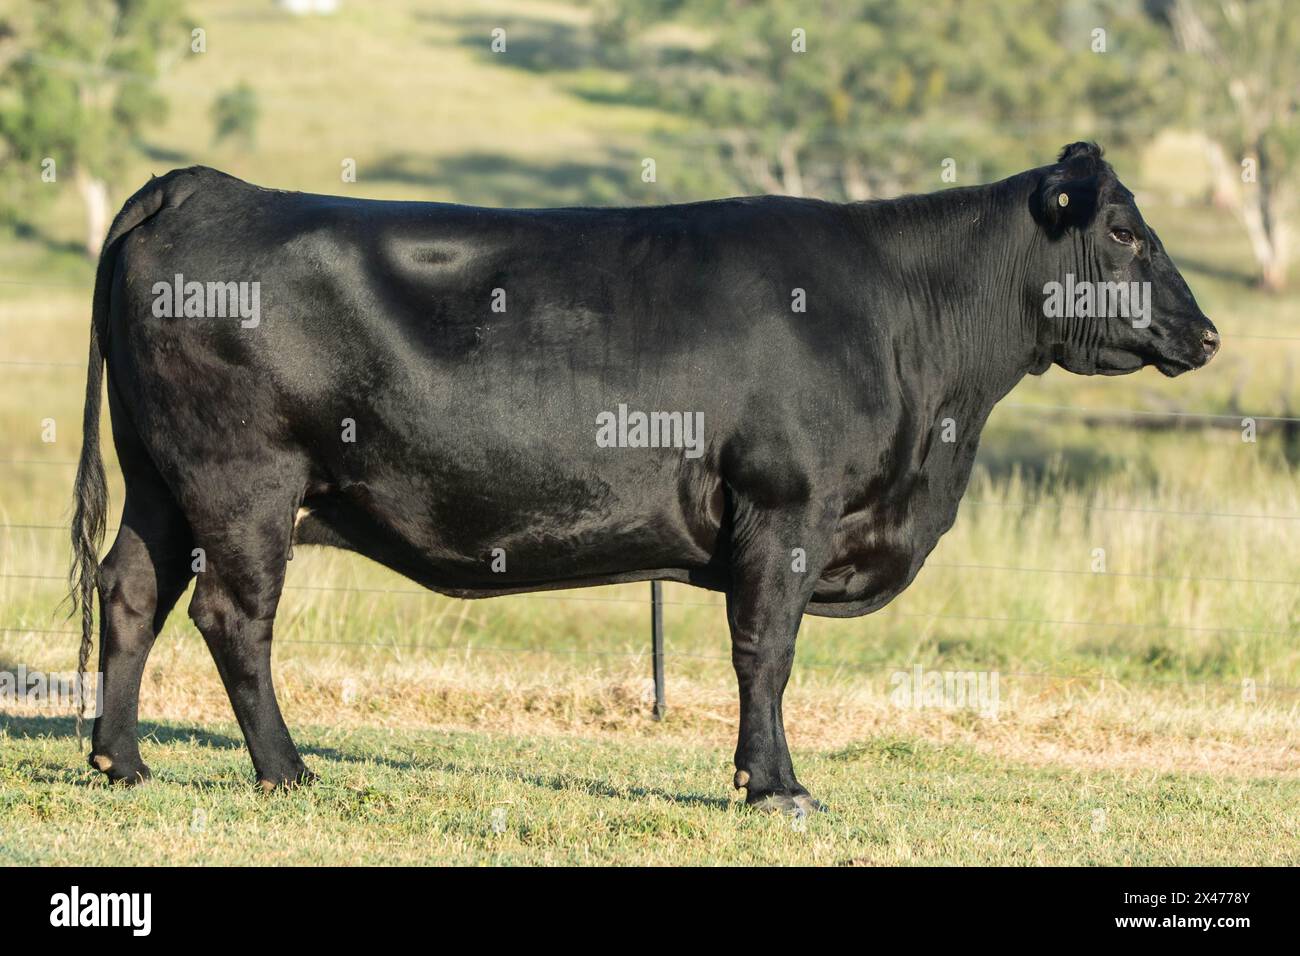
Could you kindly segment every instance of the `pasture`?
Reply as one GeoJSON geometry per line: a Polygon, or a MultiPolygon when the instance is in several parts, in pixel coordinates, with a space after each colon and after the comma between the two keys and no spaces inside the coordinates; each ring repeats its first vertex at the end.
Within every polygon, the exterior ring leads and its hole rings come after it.
{"type": "MultiPolygon", "coordinates": [[[[134,790],[107,789],[79,755],[70,714],[24,704],[0,704],[0,863],[345,863],[1292,864],[1300,858],[1300,293],[1266,295],[1251,284],[1247,238],[1228,215],[1198,201],[1205,175],[1185,141],[1170,135],[1150,144],[1136,169],[1117,168],[1223,336],[1222,354],[1204,370],[1169,381],[1152,369],[1122,379],[1080,378],[1056,368],[1019,386],[993,414],[959,518],[912,587],[883,612],[852,620],[805,618],[787,704],[787,727],[801,779],[831,811],[805,820],[751,814],[730,787],[738,706],[720,597],[666,584],[668,718],[650,719],[648,587],[643,584],[466,602],[436,596],[354,555],[300,547],[276,622],[275,677],[286,719],[319,783],[292,793],[261,795],[212,661],[180,602],[150,657],[141,699],[142,751],[156,779],[134,790]],[[914,669],[997,673],[1000,697],[996,719],[962,708],[899,708],[891,698],[892,675],[914,669]],[[1243,441],[1242,416],[1258,417],[1258,440],[1243,441]]],[[[618,98],[618,77],[593,67],[523,70],[477,49],[481,22],[514,14],[531,36],[562,36],[586,22],[579,6],[449,0],[435,18],[411,4],[345,5],[337,21],[274,17],[255,4],[192,3],[216,54],[176,66],[164,84],[172,112],[122,179],[115,206],[150,173],[201,161],[267,186],[370,196],[526,205],[682,200],[649,192],[635,160],[680,119],[618,98]],[[208,111],[213,89],[242,74],[257,80],[265,113],[255,149],[209,144],[208,111]],[[358,183],[339,182],[342,157],[357,158],[358,183]]],[[[28,225],[0,237],[0,670],[73,671],[78,640],[62,610],[72,478],[79,449],[92,264],[76,252],[80,210],[69,185],[28,225]]],[[[115,522],[121,499],[106,415],[103,430],[115,522]]]]}

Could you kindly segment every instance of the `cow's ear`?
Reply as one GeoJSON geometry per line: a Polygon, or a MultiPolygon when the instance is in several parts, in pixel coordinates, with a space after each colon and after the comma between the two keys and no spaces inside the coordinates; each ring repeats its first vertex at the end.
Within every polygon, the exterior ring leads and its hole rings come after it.
{"type": "Polygon", "coordinates": [[[1052,238],[1057,238],[1070,228],[1079,228],[1090,224],[1096,212],[1099,189],[1099,178],[1096,174],[1083,177],[1071,177],[1069,169],[1058,166],[1053,168],[1043,176],[1031,199],[1031,211],[1036,222],[1046,230],[1052,238]]]}

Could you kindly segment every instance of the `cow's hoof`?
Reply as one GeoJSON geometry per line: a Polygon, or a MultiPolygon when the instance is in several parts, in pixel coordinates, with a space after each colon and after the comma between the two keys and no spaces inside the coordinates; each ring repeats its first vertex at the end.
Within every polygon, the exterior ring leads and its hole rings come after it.
{"type": "Polygon", "coordinates": [[[806,817],[825,810],[825,806],[806,793],[790,794],[772,793],[747,800],[748,807],[762,812],[784,814],[799,817],[806,817]]]}
{"type": "Polygon", "coordinates": [[[313,784],[319,779],[317,775],[305,768],[296,774],[289,774],[270,777],[259,777],[258,785],[263,792],[268,794],[280,791],[292,790],[313,784]]]}
{"type": "Polygon", "coordinates": [[[92,753],[88,759],[88,764],[94,769],[102,773],[110,784],[120,784],[124,786],[134,786],[142,784],[150,780],[152,776],[150,768],[142,762],[115,761],[106,755],[92,753]]]}

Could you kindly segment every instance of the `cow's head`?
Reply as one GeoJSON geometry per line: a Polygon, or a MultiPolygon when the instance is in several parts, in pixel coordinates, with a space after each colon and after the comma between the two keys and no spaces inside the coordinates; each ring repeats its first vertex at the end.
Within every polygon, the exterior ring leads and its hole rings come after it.
{"type": "Polygon", "coordinates": [[[1202,311],[1153,229],[1145,223],[1132,194],[1120,182],[1095,143],[1075,143],[1063,148],[1056,164],[1038,171],[1030,199],[1030,211],[1038,233],[1026,295],[1040,308],[1039,343],[1042,368],[1053,362],[1079,374],[1124,374],[1152,364],[1169,377],[1204,365],[1219,350],[1219,333],[1202,311]]]}

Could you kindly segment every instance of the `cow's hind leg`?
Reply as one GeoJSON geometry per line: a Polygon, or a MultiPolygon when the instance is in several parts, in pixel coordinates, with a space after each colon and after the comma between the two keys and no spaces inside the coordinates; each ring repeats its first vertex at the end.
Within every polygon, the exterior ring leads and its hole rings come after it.
{"type": "Polygon", "coordinates": [[[199,574],[189,612],[209,647],[247,743],[259,782],[265,791],[310,782],[314,777],[303,763],[281,715],[272,681],[271,650],[273,624],[284,580],[295,499],[267,496],[256,512],[244,501],[242,514],[237,508],[218,512],[223,518],[194,523],[198,544],[205,549],[206,568],[199,574]],[[220,531],[202,531],[217,526],[220,531]]]}
{"type": "Polygon", "coordinates": [[[732,655],[740,692],[740,727],[735,759],[735,787],[746,789],[746,802],[761,809],[804,814],[820,808],[795,776],[783,726],[782,697],[792,669],[798,627],[821,570],[829,531],[800,510],[759,509],[741,503],[736,506],[730,589],[727,594],[728,617],[732,635],[732,655]]]}
{"type": "Polygon", "coordinates": [[[147,463],[135,467],[123,456],[127,488],[121,526],[115,542],[99,569],[100,620],[99,697],[102,707],[94,724],[89,762],[112,782],[137,783],[149,778],[150,771],[141,758],[137,736],[139,689],[147,657],[168,615],[192,577],[190,561],[190,530],[170,494],[147,463]]]}

